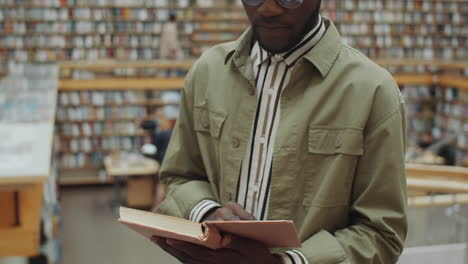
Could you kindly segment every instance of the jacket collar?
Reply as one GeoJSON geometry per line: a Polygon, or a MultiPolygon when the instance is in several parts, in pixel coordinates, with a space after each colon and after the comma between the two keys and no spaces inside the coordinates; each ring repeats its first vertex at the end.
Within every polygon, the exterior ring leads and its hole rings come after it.
{"type": "MultiPolygon", "coordinates": [[[[324,18],[327,29],[324,35],[314,48],[304,55],[304,58],[315,66],[322,76],[326,76],[331,69],[339,54],[343,45],[341,38],[333,22],[328,19],[324,18]]],[[[253,31],[250,26],[236,41],[230,50],[228,50],[225,60],[225,65],[232,59],[234,63],[238,68],[243,67],[248,59],[253,39],[253,31]]]]}

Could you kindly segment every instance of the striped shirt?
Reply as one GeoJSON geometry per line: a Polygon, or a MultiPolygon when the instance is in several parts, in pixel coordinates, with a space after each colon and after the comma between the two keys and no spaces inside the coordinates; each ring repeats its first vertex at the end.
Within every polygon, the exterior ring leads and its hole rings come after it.
{"type": "MultiPolygon", "coordinates": [[[[297,61],[311,50],[319,41],[326,31],[325,24],[320,16],[317,26],[307,34],[300,43],[289,51],[281,54],[272,54],[261,48],[257,41],[251,51],[250,56],[253,62],[257,95],[258,99],[257,110],[248,146],[243,160],[237,196],[237,201],[246,211],[250,213],[258,220],[267,220],[270,192],[270,185],[275,138],[280,119],[280,100],[282,91],[289,83],[292,71],[297,61]]],[[[205,200],[192,209],[190,216],[191,221],[200,222],[204,215],[212,209],[221,206],[216,202],[205,200]]],[[[294,250],[279,254],[282,258],[284,263],[309,263],[300,251],[294,250]]]]}

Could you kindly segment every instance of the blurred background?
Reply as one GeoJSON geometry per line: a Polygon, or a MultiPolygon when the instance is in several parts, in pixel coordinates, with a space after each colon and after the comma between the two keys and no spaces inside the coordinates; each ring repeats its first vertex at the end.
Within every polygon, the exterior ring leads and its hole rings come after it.
{"type": "MultiPolygon", "coordinates": [[[[158,184],[157,176],[177,114],[183,79],[193,63],[205,50],[219,43],[235,40],[249,25],[240,1],[216,0],[0,0],[0,264],[33,263],[69,264],[80,263],[156,263],[173,264],[177,262],[148,241],[119,224],[116,208],[121,205],[150,210],[163,196],[163,187],[158,184]]],[[[396,79],[407,102],[408,124],[407,172],[408,182],[410,231],[400,263],[468,263],[468,99],[468,0],[323,0],[322,15],[334,21],[342,36],[344,42],[356,48],[390,71],[396,79]]]]}

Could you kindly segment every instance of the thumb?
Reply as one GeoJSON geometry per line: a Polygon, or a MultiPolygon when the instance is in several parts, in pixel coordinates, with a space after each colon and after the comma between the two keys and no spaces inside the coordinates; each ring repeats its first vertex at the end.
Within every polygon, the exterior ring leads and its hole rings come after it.
{"type": "Polygon", "coordinates": [[[230,248],[230,246],[232,242],[232,240],[234,236],[232,234],[228,233],[227,233],[223,235],[221,241],[221,247],[224,248],[230,248]]]}

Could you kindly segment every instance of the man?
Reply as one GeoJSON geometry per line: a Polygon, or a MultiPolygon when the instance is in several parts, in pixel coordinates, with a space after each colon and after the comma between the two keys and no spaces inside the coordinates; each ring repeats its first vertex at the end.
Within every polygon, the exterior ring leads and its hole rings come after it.
{"type": "Polygon", "coordinates": [[[177,35],[177,18],[175,14],[170,14],[168,22],[164,24],[161,34],[160,43],[160,57],[164,59],[170,59],[172,60],[181,59],[183,55],[177,35]]]}
{"type": "Polygon", "coordinates": [[[405,140],[405,113],[403,99],[391,75],[357,51],[343,44],[333,23],[319,16],[320,0],[242,0],[252,26],[237,41],[216,46],[203,55],[188,74],[182,94],[181,112],[161,172],[161,178],[167,185],[167,195],[157,212],[198,221],[212,220],[249,219],[265,220],[290,219],[295,221],[303,248],[270,251],[261,243],[234,237],[225,250],[214,251],[179,241],[154,238],[156,243],[183,263],[257,263],[299,263],[322,264],[328,263],[383,264],[396,263],[401,253],[407,230],[404,156],[405,140]]]}

